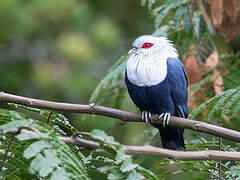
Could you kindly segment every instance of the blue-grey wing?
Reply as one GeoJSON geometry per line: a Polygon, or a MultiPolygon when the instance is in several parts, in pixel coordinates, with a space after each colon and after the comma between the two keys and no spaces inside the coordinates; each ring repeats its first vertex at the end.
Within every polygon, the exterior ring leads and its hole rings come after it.
{"type": "Polygon", "coordinates": [[[187,118],[188,116],[188,108],[187,104],[188,98],[188,85],[186,73],[183,63],[177,58],[168,58],[167,62],[168,74],[167,76],[169,84],[169,90],[176,109],[178,116],[183,118],[187,118]]]}

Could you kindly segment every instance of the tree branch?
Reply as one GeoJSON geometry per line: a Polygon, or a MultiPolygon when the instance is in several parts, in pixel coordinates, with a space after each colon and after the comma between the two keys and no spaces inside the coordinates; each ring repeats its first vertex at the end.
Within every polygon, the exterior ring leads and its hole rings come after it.
{"type": "MultiPolygon", "coordinates": [[[[123,145],[123,149],[126,154],[143,154],[154,155],[171,158],[171,159],[188,160],[231,160],[240,161],[240,152],[229,152],[212,150],[202,151],[188,151],[188,152],[165,149],[148,145],[146,146],[123,145]]],[[[68,144],[72,145],[76,145],[86,147],[90,149],[95,149],[100,148],[100,144],[97,142],[89,140],[84,139],[77,136],[67,137],[59,136],[58,139],[68,144]]],[[[22,129],[14,129],[8,132],[9,134],[16,135],[22,133],[31,133],[35,131],[32,131],[21,128],[22,129]]],[[[105,144],[105,146],[109,146],[111,145],[105,144]]]]}
{"type": "MultiPolygon", "coordinates": [[[[13,95],[8,93],[0,92],[0,102],[13,103],[24,105],[30,107],[59,111],[64,112],[70,112],[88,114],[92,114],[106,116],[114,118],[119,119],[126,122],[143,122],[139,113],[131,112],[124,111],[97,105],[93,103],[94,104],[84,105],[80,104],[62,103],[42,100],[13,95]]],[[[203,122],[192,120],[171,116],[170,121],[170,125],[190,129],[196,131],[205,133],[230,140],[240,142],[240,132],[225,128],[210,124],[203,122]]],[[[158,115],[153,114],[151,119],[151,123],[162,124],[163,119],[158,119],[158,115]]]]}

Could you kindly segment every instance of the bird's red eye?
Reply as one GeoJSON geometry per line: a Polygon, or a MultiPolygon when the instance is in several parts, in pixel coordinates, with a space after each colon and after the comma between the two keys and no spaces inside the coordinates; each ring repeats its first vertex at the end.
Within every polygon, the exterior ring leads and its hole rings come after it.
{"type": "Polygon", "coordinates": [[[153,45],[154,44],[150,43],[147,42],[143,44],[142,47],[143,48],[149,48],[153,46],[153,45]]]}

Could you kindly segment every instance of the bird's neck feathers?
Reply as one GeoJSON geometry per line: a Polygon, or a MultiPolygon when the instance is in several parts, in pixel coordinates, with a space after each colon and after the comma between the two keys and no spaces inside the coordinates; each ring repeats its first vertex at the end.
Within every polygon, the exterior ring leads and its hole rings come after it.
{"type": "Polygon", "coordinates": [[[173,44],[172,44],[167,40],[166,44],[163,47],[159,48],[157,47],[148,53],[140,52],[133,54],[132,54],[128,60],[126,69],[127,71],[127,76],[131,83],[132,83],[138,86],[151,86],[156,85],[160,83],[166,78],[167,74],[167,59],[170,58],[178,58],[178,54],[173,44]]]}

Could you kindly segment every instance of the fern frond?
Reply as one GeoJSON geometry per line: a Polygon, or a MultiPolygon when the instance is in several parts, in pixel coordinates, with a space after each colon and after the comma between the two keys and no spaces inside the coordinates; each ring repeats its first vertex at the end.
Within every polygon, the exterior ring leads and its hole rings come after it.
{"type": "MultiPolygon", "coordinates": [[[[148,0],[148,9],[151,10],[153,5],[156,3],[156,0],[148,0]]],[[[141,5],[144,6],[147,4],[147,0],[141,0],[141,5]]]]}
{"type": "MultiPolygon", "coordinates": [[[[22,105],[10,103],[8,103],[9,106],[14,108],[13,111],[9,111],[12,116],[16,116],[19,118],[24,118],[29,119],[30,117],[33,119],[39,120],[42,122],[47,122],[48,119],[50,114],[50,111],[46,110],[28,107],[22,105]]],[[[61,134],[66,134],[61,128],[63,128],[69,132],[67,133],[72,133],[77,131],[77,129],[72,126],[67,118],[63,115],[59,113],[54,112],[51,116],[50,118],[50,122],[49,122],[55,129],[57,131],[61,134]]]]}
{"type": "Polygon", "coordinates": [[[184,18],[184,13],[183,13],[186,9],[186,4],[190,1],[188,0],[183,0],[179,1],[175,1],[170,3],[165,3],[159,6],[152,10],[153,14],[155,17],[155,26],[156,30],[158,28],[169,21],[174,19],[180,21],[180,19],[184,18]]]}
{"type": "Polygon", "coordinates": [[[124,151],[118,142],[116,142],[112,136],[109,136],[104,132],[100,130],[94,130],[91,132],[91,136],[95,141],[97,140],[100,144],[101,149],[108,152],[109,156],[97,156],[96,158],[91,156],[90,164],[91,163],[93,163],[92,167],[96,168],[96,171],[100,171],[101,173],[108,174],[108,178],[112,178],[116,176],[121,177],[121,179],[125,179],[134,177],[133,179],[137,178],[137,179],[141,177],[144,178],[144,177],[148,179],[157,180],[158,179],[156,175],[152,172],[151,171],[144,168],[139,165],[132,162],[132,157],[129,155],[125,155],[124,151]],[[95,163],[94,165],[94,160],[102,161],[105,165],[100,167],[96,167],[95,163]],[[107,143],[110,146],[106,146],[107,143]],[[106,164],[106,163],[111,163],[107,165],[106,164]]]}
{"type": "Polygon", "coordinates": [[[221,98],[221,95],[218,95],[213,98],[207,101],[200,105],[197,109],[192,112],[189,116],[190,119],[196,119],[196,117],[200,115],[205,109],[209,109],[212,105],[213,106],[214,103],[221,98]]]}
{"type": "Polygon", "coordinates": [[[190,114],[190,118],[194,119],[202,113],[202,112],[207,111],[207,113],[203,119],[208,120],[213,117],[215,116],[219,117],[223,117],[223,115],[231,115],[231,117],[232,117],[238,113],[240,109],[240,87],[235,87],[237,88],[227,90],[221,94],[217,95],[211,99],[205,102],[201,105],[195,110],[190,114]]]}
{"type": "MultiPolygon", "coordinates": [[[[7,160],[4,162],[0,160],[0,163],[4,163],[3,165],[4,169],[0,176],[2,178],[8,176],[12,176],[12,172],[19,179],[25,179],[20,172],[25,168],[25,174],[27,174],[31,177],[34,177],[38,179],[43,179],[47,177],[50,179],[56,179],[57,177],[61,177],[61,179],[80,179],[87,180],[88,178],[82,159],[78,156],[72,151],[71,147],[60,141],[56,136],[56,132],[51,128],[44,123],[38,122],[31,119],[26,119],[20,114],[15,114],[11,111],[1,115],[0,118],[9,120],[9,122],[0,126],[1,131],[5,133],[14,129],[21,127],[25,127],[31,129],[35,129],[40,132],[22,133],[16,136],[17,138],[12,143],[8,154],[3,153],[2,156],[6,156],[7,160]],[[13,115],[14,117],[9,116],[13,115]]],[[[8,147],[8,140],[11,135],[3,135],[3,133],[0,137],[1,144],[0,148],[4,153],[8,147]]]]}
{"type": "MultiPolygon", "coordinates": [[[[220,95],[221,98],[219,100],[212,104],[212,105],[208,110],[208,112],[205,118],[208,120],[214,115],[212,114],[218,114],[220,113],[221,115],[221,111],[225,110],[224,111],[226,112],[228,110],[226,105],[225,107],[225,105],[229,100],[232,96],[238,92],[239,92],[239,88],[235,88],[237,89],[232,89],[227,91],[220,95]]],[[[236,99],[232,99],[233,101],[236,99]]]]}

